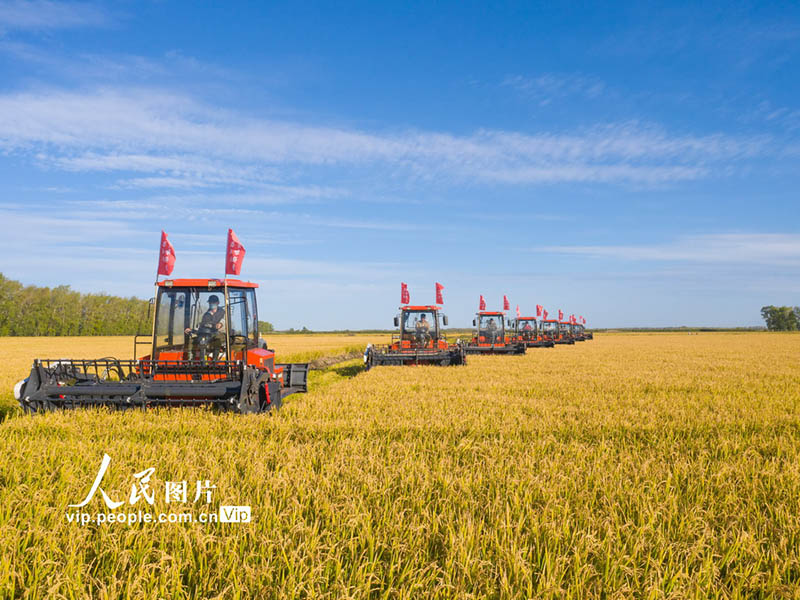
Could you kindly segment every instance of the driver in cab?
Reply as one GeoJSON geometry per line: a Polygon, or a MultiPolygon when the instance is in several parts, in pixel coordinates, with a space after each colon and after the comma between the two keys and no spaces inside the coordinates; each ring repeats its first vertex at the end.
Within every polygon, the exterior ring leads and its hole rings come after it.
{"type": "Polygon", "coordinates": [[[416,337],[421,340],[427,340],[430,336],[430,325],[426,318],[426,314],[422,313],[420,319],[416,322],[415,327],[416,337]]]}
{"type": "MultiPolygon", "coordinates": [[[[222,329],[225,313],[219,306],[219,298],[215,295],[211,295],[208,300],[209,308],[204,314],[198,327],[201,332],[213,332],[222,329]]],[[[192,332],[192,328],[188,327],[184,330],[187,334],[192,332]]]]}
{"type": "Polygon", "coordinates": [[[212,295],[208,297],[209,309],[204,313],[196,331],[189,327],[184,330],[187,335],[196,333],[196,343],[189,339],[188,354],[195,359],[204,359],[210,351],[212,360],[217,361],[223,348],[223,341],[217,334],[224,326],[225,311],[221,308],[218,296],[212,295]]]}
{"type": "Polygon", "coordinates": [[[493,343],[496,339],[498,335],[498,327],[493,318],[489,318],[487,325],[487,335],[493,343]]]}
{"type": "Polygon", "coordinates": [[[533,330],[530,321],[525,321],[525,325],[521,328],[521,330],[525,339],[530,339],[533,330]]]}

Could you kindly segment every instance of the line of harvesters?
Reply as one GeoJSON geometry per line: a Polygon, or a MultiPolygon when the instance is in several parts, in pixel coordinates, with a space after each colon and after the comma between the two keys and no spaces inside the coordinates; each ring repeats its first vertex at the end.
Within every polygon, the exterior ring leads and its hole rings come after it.
{"type": "MultiPolygon", "coordinates": [[[[15,386],[14,395],[26,413],[83,407],[102,406],[117,409],[189,406],[211,406],[214,410],[247,413],[264,412],[279,408],[287,395],[307,391],[309,363],[280,363],[259,334],[255,284],[227,277],[228,272],[238,275],[244,250],[230,229],[225,278],[169,279],[156,282],[156,293],[150,304],[151,334],[134,336],[134,358],[142,345],[148,351],[139,358],[124,360],[111,357],[96,359],[35,359],[29,376],[15,386]]],[[[441,313],[442,286],[436,283],[436,305],[410,305],[406,285],[402,284],[403,304],[393,322],[398,331],[387,346],[368,345],[363,357],[367,369],[379,365],[465,365],[467,354],[521,354],[531,347],[546,347],[593,338],[575,321],[541,319],[518,316],[513,320],[506,319],[504,311],[486,311],[484,301],[473,323],[472,339],[449,342],[440,327],[449,325],[447,317],[441,313]]],[[[162,251],[158,274],[170,275],[175,252],[162,231],[162,251]]]]}
{"type": "Polygon", "coordinates": [[[515,355],[524,354],[528,348],[551,348],[558,344],[573,344],[577,341],[593,340],[593,333],[585,331],[585,319],[571,316],[565,321],[563,313],[559,310],[559,319],[548,319],[548,313],[541,305],[537,305],[537,314],[543,318],[521,315],[518,307],[516,319],[506,318],[506,311],[510,308],[507,297],[503,298],[504,310],[487,311],[483,295],[480,299],[480,308],[472,322],[473,330],[470,339],[449,341],[443,333],[442,326],[448,326],[448,317],[441,313],[442,295],[442,286],[436,283],[437,304],[428,305],[409,305],[406,285],[401,283],[401,304],[398,315],[394,319],[394,325],[398,330],[388,345],[368,345],[363,358],[367,369],[376,366],[427,365],[464,365],[468,354],[498,354],[515,355]]]}

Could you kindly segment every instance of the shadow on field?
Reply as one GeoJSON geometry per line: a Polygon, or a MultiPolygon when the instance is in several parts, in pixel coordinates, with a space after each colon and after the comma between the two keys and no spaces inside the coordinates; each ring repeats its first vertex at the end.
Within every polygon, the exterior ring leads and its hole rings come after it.
{"type": "Polygon", "coordinates": [[[343,378],[350,378],[354,377],[360,373],[366,371],[363,363],[353,364],[344,366],[334,367],[330,369],[339,376],[343,378]]]}
{"type": "Polygon", "coordinates": [[[18,413],[20,413],[19,407],[17,405],[7,404],[3,402],[0,405],[0,424],[6,420],[14,416],[18,413]]]}
{"type": "Polygon", "coordinates": [[[364,365],[362,359],[354,359],[339,364],[331,365],[323,369],[317,369],[309,371],[309,392],[313,393],[336,383],[346,381],[365,371],[364,365]]]}

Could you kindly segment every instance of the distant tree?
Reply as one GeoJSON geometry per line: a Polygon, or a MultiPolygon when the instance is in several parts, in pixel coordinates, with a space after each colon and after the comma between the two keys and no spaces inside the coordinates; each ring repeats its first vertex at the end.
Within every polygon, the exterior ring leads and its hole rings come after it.
{"type": "Polygon", "coordinates": [[[274,327],[272,323],[265,321],[259,321],[259,331],[263,333],[269,333],[274,331],[274,327]]]}
{"type": "Polygon", "coordinates": [[[782,306],[778,307],[770,305],[762,307],[761,312],[762,317],[765,321],[768,331],[796,331],[800,329],[800,307],[796,307],[782,306]]]}

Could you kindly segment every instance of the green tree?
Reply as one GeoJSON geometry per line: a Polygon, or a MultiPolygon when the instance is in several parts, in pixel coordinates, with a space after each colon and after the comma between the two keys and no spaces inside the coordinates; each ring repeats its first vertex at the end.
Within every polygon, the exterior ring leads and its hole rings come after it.
{"type": "Polygon", "coordinates": [[[761,312],[762,317],[765,321],[768,331],[797,331],[800,327],[800,307],[781,306],[779,307],[770,305],[762,307],[761,312]]]}
{"type": "Polygon", "coordinates": [[[272,323],[265,321],[259,321],[258,323],[259,327],[259,331],[263,333],[269,333],[274,331],[274,327],[272,323]]]}
{"type": "Polygon", "coordinates": [[[53,288],[34,286],[24,286],[19,282],[11,280],[0,274],[0,335],[13,336],[31,336],[46,335],[53,336],[76,335],[128,335],[137,333],[138,326],[147,312],[148,302],[135,298],[122,298],[105,294],[83,294],[64,285],[53,288]]]}

